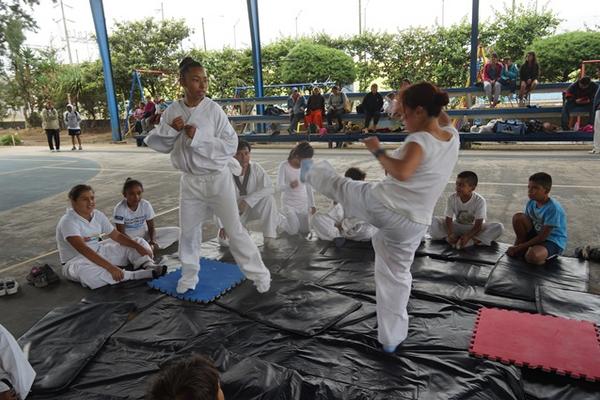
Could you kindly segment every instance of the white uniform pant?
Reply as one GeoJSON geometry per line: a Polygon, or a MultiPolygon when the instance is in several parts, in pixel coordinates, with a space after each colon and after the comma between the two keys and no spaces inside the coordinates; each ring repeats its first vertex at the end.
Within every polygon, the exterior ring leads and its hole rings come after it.
{"type": "MultiPolygon", "coordinates": [[[[473,238],[488,246],[502,235],[504,228],[503,224],[493,222],[487,223],[487,222],[482,225],[481,231],[473,238]]],[[[443,240],[447,238],[448,234],[445,221],[445,217],[433,217],[432,224],[430,230],[430,235],[433,240],[443,240]]],[[[460,224],[453,220],[453,232],[458,235],[461,236],[468,232],[472,229],[473,225],[460,224]]]]}
{"type": "Polygon", "coordinates": [[[357,220],[356,218],[350,217],[351,218],[346,218],[342,221],[342,225],[343,235],[346,239],[357,241],[370,241],[377,232],[377,228],[370,224],[357,220]]]}
{"type": "Polygon", "coordinates": [[[597,110],[595,114],[594,125],[593,148],[596,152],[600,152],[600,110],[597,110]]]}
{"type": "MultiPolygon", "coordinates": [[[[155,229],[155,241],[160,249],[164,249],[168,247],[174,243],[179,239],[180,233],[180,227],[160,227],[155,229]]],[[[143,237],[146,241],[150,240],[147,230],[143,237]]]]}
{"type": "Polygon", "coordinates": [[[199,264],[202,238],[202,224],[214,214],[219,218],[229,238],[230,250],[236,262],[249,280],[257,282],[270,282],[270,272],[264,265],[257,247],[241,224],[236,199],[234,183],[228,168],[224,170],[210,175],[200,175],[182,174],[180,186],[180,209],[179,213],[181,232],[179,244],[179,254],[182,264],[182,280],[195,281],[200,268],[199,264]]]}
{"type": "Polygon", "coordinates": [[[342,236],[342,234],[339,230],[335,225],[338,222],[327,213],[317,212],[310,219],[310,227],[315,233],[319,239],[329,241],[342,236]]]}
{"type": "Polygon", "coordinates": [[[491,101],[498,102],[501,91],[501,86],[500,82],[496,81],[493,86],[490,81],[484,81],[483,86],[484,84],[484,89],[486,97],[491,101]]]}
{"type": "Polygon", "coordinates": [[[279,228],[283,231],[290,235],[294,235],[299,233],[306,234],[310,232],[309,215],[308,210],[298,210],[288,206],[283,206],[281,211],[279,228]]]}
{"type": "MultiPolygon", "coordinates": [[[[78,255],[63,265],[62,268],[63,275],[68,279],[76,282],[80,282],[82,286],[94,289],[104,286],[118,283],[106,269],[94,263],[82,255],[78,255]]],[[[120,244],[110,239],[101,242],[97,253],[108,261],[113,265],[123,267],[132,264],[135,270],[146,264],[153,262],[152,258],[146,255],[142,256],[134,249],[120,244]]],[[[140,273],[129,271],[124,271],[124,280],[141,279],[152,278],[152,271],[140,271],[140,273]]],[[[149,244],[142,238],[132,238],[137,242],[149,250],[150,248],[149,244]]]]}
{"type": "MultiPolygon", "coordinates": [[[[8,379],[20,398],[25,399],[31,388],[35,378],[36,374],[14,337],[0,324],[0,379],[8,379]]],[[[0,393],[9,389],[6,385],[0,382],[0,393]]]]}
{"type": "Polygon", "coordinates": [[[372,184],[362,181],[356,181],[338,175],[328,162],[324,161],[314,165],[307,175],[307,179],[314,189],[335,201],[341,203],[346,213],[370,224],[379,229],[372,240],[375,253],[375,275],[378,329],[378,341],[385,346],[397,346],[408,336],[408,320],[407,305],[411,289],[412,277],[410,271],[415,252],[428,226],[416,223],[401,215],[387,208],[373,195],[372,184]]]}
{"type": "Polygon", "coordinates": [[[280,222],[280,217],[274,197],[271,195],[265,197],[260,200],[253,206],[248,208],[241,214],[240,219],[242,225],[246,226],[249,222],[257,220],[261,222],[261,228],[264,238],[277,238],[277,228],[280,222]]]}

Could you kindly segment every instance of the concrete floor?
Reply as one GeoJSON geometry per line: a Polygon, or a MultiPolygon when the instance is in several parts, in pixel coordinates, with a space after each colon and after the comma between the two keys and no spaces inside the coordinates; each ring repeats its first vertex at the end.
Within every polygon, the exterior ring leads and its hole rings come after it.
{"type": "MultiPolygon", "coordinates": [[[[0,277],[14,276],[22,283],[19,295],[0,297],[1,321],[17,338],[52,308],[75,302],[84,297],[88,291],[77,284],[63,280],[55,288],[37,289],[26,284],[25,276],[35,263],[49,263],[58,268],[59,264],[55,241],[55,226],[69,204],[67,198],[68,189],[78,183],[89,183],[96,190],[97,208],[110,216],[114,206],[121,198],[121,187],[126,177],[133,177],[144,182],[145,198],[151,201],[157,214],[157,226],[178,224],[178,198],[179,174],[171,165],[168,156],[129,144],[117,145],[90,145],[82,152],[50,153],[46,147],[32,147],[0,148],[0,277]]],[[[474,150],[462,151],[454,173],[464,170],[474,170],[479,176],[480,182],[478,190],[487,200],[489,220],[502,222],[507,229],[500,241],[512,242],[514,236],[510,228],[512,215],[523,209],[526,200],[527,180],[532,173],[544,171],[553,175],[554,185],[551,195],[562,203],[568,215],[569,235],[568,256],[577,245],[598,244],[599,232],[597,213],[600,208],[600,157],[589,155],[584,149],[575,150],[474,150]]],[[[316,158],[328,159],[341,173],[350,166],[359,167],[366,171],[368,180],[378,180],[384,176],[379,164],[358,144],[351,149],[330,150],[320,146],[316,151],[316,158]]],[[[289,147],[256,148],[252,153],[254,160],[260,162],[274,180],[279,163],[287,157],[289,147]]],[[[453,191],[453,183],[449,182],[443,199],[437,203],[436,214],[442,213],[445,205],[445,196],[453,191]]],[[[318,209],[328,207],[330,201],[322,196],[316,195],[318,209]]],[[[205,240],[214,237],[216,231],[212,225],[204,228],[205,240]]],[[[592,278],[597,285],[600,279],[600,269],[593,269],[592,278]]]]}

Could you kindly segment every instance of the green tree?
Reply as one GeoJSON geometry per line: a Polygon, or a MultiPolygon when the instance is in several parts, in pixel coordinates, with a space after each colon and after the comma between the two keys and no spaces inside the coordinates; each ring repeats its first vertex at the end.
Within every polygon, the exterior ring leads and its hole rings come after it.
{"type": "Polygon", "coordinates": [[[329,48],[325,46],[310,43],[306,41],[300,41],[290,52],[282,64],[281,72],[283,81],[287,83],[322,81],[329,79],[342,84],[352,83],[356,78],[356,72],[354,63],[351,57],[340,50],[329,48]]]}
{"type": "Polygon", "coordinates": [[[37,26],[35,21],[29,13],[32,9],[33,6],[39,4],[39,0],[4,0],[0,2],[0,64],[1,62],[1,56],[5,55],[7,51],[7,29],[9,29],[9,25],[16,20],[21,24],[21,28],[27,30],[34,30],[37,26]]]}
{"type": "Polygon", "coordinates": [[[177,79],[176,74],[178,63],[182,57],[181,41],[190,36],[191,30],[183,20],[165,20],[159,22],[151,18],[132,22],[116,23],[112,33],[109,38],[114,79],[117,92],[123,98],[129,98],[129,92],[131,84],[131,74],[134,69],[158,70],[166,72],[168,76],[144,76],[144,87],[148,88],[151,95],[173,96],[172,90],[177,79]]]}
{"type": "MultiPolygon", "coordinates": [[[[530,49],[536,52],[537,57],[540,64],[541,74],[541,79],[547,81],[569,81],[573,72],[579,69],[582,61],[586,60],[597,59],[600,54],[600,32],[588,31],[573,31],[541,39],[534,41],[530,49]]],[[[589,74],[594,75],[594,68],[589,74]]]]}
{"type": "Polygon", "coordinates": [[[252,85],[252,64],[249,50],[238,50],[230,48],[226,48],[220,51],[205,51],[196,49],[191,51],[190,55],[205,67],[209,78],[209,92],[214,98],[230,97],[234,97],[234,87],[252,85]]]}

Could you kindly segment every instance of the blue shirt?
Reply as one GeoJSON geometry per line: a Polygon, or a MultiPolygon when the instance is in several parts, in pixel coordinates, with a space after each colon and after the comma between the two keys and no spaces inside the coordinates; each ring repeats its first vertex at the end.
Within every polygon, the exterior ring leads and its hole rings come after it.
{"type": "Polygon", "coordinates": [[[525,208],[525,214],[531,218],[535,231],[539,233],[544,225],[553,227],[547,240],[554,243],[564,251],[567,243],[567,226],[566,215],[560,203],[552,198],[549,198],[548,202],[540,207],[538,207],[535,200],[529,200],[525,208]]]}

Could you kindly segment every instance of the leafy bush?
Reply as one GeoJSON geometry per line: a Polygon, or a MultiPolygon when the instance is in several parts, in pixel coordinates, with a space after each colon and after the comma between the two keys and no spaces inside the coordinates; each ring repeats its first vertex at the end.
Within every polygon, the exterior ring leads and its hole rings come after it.
{"type": "Polygon", "coordinates": [[[12,146],[13,144],[13,137],[14,139],[14,144],[17,145],[21,145],[22,141],[18,135],[11,135],[10,134],[6,135],[0,136],[0,145],[5,146],[12,146]]]}

